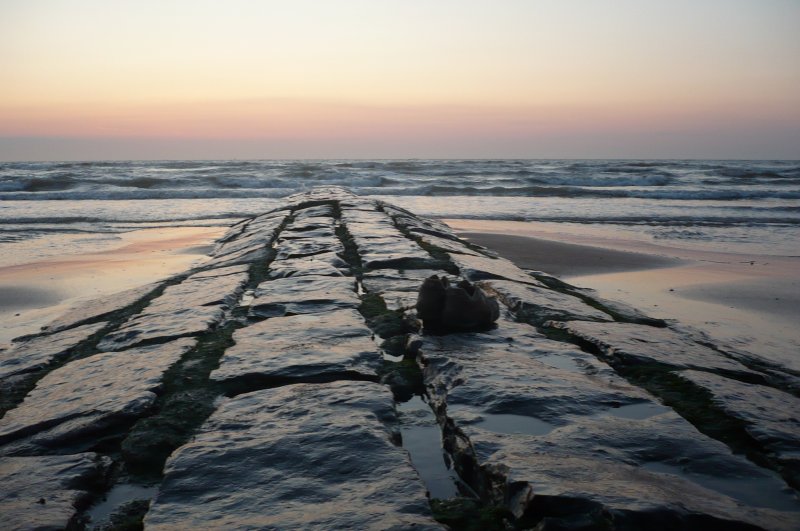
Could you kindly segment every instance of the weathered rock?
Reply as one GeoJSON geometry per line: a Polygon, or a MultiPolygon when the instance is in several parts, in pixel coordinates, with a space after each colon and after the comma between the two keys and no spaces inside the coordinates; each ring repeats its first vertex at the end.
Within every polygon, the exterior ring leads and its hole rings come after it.
{"type": "Polygon", "coordinates": [[[108,324],[104,322],[81,326],[44,336],[40,336],[21,343],[15,343],[10,349],[0,352],[0,380],[15,375],[40,369],[52,362],[68,355],[71,350],[107,325],[108,324]]]}
{"type": "Polygon", "coordinates": [[[344,378],[377,379],[377,369],[382,365],[382,357],[371,338],[372,333],[356,310],[343,309],[324,314],[300,315],[271,318],[236,331],[232,337],[236,344],[226,350],[217,369],[211,373],[211,379],[219,381],[234,380],[246,380],[259,382],[292,380],[309,381],[344,378]]]}
{"type": "Polygon", "coordinates": [[[444,223],[434,219],[423,219],[418,217],[410,212],[395,206],[384,205],[383,208],[386,213],[391,216],[397,225],[411,233],[426,234],[455,241],[461,241],[449,226],[444,223]]]}
{"type": "Polygon", "coordinates": [[[319,259],[317,255],[285,260],[276,260],[271,263],[267,275],[271,279],[313,275],[328,276],[343,276],[342,270],[334,266],[331,262],[340,263],[340,267],[346,270],[346,263],[333,253],[325,253],[324,259],[319,259]]]}
{"type": "Polygon", "coordinates": [[[333,235],[328,237],[289,239],[280,239],[277,244],[277,254],[276,258],[280,260],[310,256],[328,252],[339,253],[344,251],[341,242],[333,235]]]}
{"type": "Polygon", "coordinates": [[[147,411],[156,399],[155,391],[160,387],[164,372],[195,344],[195,340],[183,339],[168,343],[119,352],[102,353],[69,363],[42,378],[19,406],[9,411],[0,421],[0,455],[32,453],[43,448],[78,451],[91,448],[97,443],[93,436],[99,434],[105,436],[115,433],[115,429],[127,424],[147,411]]]}
{"type": "Polygon", "coordinates": [[[616,529],[758,529],[795,530],[800,519],[797,501],[774,474],[759,468],[741,457],[732,455],[725,445],[701,435],[673,412],[644,419],[588,418],[540,436],[495,433],[478,429],[471,430],[470,439],[482,468],[496,482],[503,482],[506,502],[517,515],[532,518],[589,515],[606,515],[616,529]]]}
{"type": "Polygon", "coordinates": [[[354,279],[346,277],[337,277],[313,275],[295,276],[262,282],[255,291],[255,297],[250,306],[250,313],[255,316],[272,317],[290,314],[323,313],[342,308],[355,308],[361,303],[354,291],[354,279]]]}
{"type": "Polygon", "coordinates": [[[390,388],[378,384],[361,382],[337,382],[328,384],[300,384],[240,395],[223,403],[204,425],[193,441],[177,450],[167,462],[164,480],[145,520],[145,528],[152,530],[183,528],[258,529],[442,529],[431,517],[424,488],[404,451],[392,443],[396,420],[390,388]]]}
{"type": "Polygon", "coordinates": [[[183,283],[167,287],[161,296],[155,299],[140,313],[134,316],[116,330],[106,335],[97,347],[104,350],[118,350],[130,347],[143,341],[199,334],[208,330],[219,322],[224,315],[224,310],[233,307],[240,296],[249,276],[245,273],[236,273],[228,275],[209,277],[202,273],[188,277],[183,283]]]}
{"type": "Polygon", "coordinates": [[[247,264],[266,259],[270,251],[269,249],[262,245],[258,244],[253,246],[212,259],[202,264],[203,268],[218,268],[238,264],[247,264]]]}
{"type": "Polygon", "coordinates": [[[335,227],[335,219],[329,216],[303,216],[290,222],[281,234],[282,237],[291,237],[292,234],[298,235],[308,235],[313,232],[319,230],[328,230],[333,232],[335,227]]]}
{"type": "Polygon", "coordinates": [[[465,280],[453,284],[444,276],[433,275],[425,280],[420,287],[416,307],[417,315],[423,322],[426,330],[457,331],[466,331],[487,328],[499,318],[499,306],[497,300],[492,297],[488,297],[481,289],[465,280]]]}
{"type": "Polygon", "coordinates": [[[236,238],[243,233],[247,226],[252,220],[252,218],[246,218],[237,222],[230,226],[226,232],[221,238],[216,241],[216,247],[224,243],[232,240],[236,238]]]}
{"type": "Polygon", "coordinates": [[[795,396],[770,387],[745,383],[707,372],[690,370],[678,373],[681,377],[706,390],[711,394],[713,403],[727,414],[744,422],[748,433],[757,441],[780,458],[784,457],[788,460],[795,460],[800,466],[800,400],[795,396]]]}
{"type": "Polygon", "coordinates": [[[376,221],[355,221],[343,219],[343,221],[348,230],[355,238],[364,239],[387,238],[405,238],[393,224],[390,219],[379,213],[375,213],[376,221]]]}
{"type": "Polygon", "coordinates": [[[240,264],[231,266],[209,269],[193,274],[190,278],[194,280],[230,275],[243,273],[247,273],[251,267],[250,264],[240,264]]]}
{"type": "Polygon", "coordinates": [[[76,515],[78,508],[89,500],[91,490],[101,487],[111,463],[110,459],[91,453],[61,456],[5,457],[0,459],[0,526],[7,531],[66,529],[76,515]]]}
{"type": "Polygon", "coordinates": [[[424,338],[421,351],[425,382],[445,433],[445,440],[467,482],[497,503],[505,504],[515,515],[535,522],[545,517],[610,515],[618,529],[693,526],[705,522],[720,529],[748,528],[740,522],[778,529],[790,529],[800,507],[785,490],[785,484],[774,475],[731,453],[726,446],[699,433],[693,426],[637,388],[630,385],[593,357],[566,344],[546,339],[527,326],[501,320],[496,330],[479,334],[462,334],[424,338]]]}
{"type": "Polygon", "coordinates": [[[330,226],[318,226],[313,221],[317,220],[330,219],[328,218],[308,218],[301,221],[301,226],[289,226],[280,234],[280,240],[293,240],[297,239],[312,240],[320,239],[327,240],[335,238],[335,234],[332,223],[330,226]],[[302,223],[304,221],[307,223],[302,223]]]}
{"type": "Polygon", "coordinates": [[[289,207],[297,209],[308,209],[318,202],[328,203],[332,201],[337,201],[360,200],[354,194],[340,187],[334,186],[320,186],[307,191],[294,194],[285,198],[285,202],[289,207]]]}
{"type": "Polygon", "coordinates": [[[365,289],[370,292],[379,294],[387,292],[410,292],[417,293],[424,280],[433,275],[445,276],[446,272],[440,270],[426,269],[408,269],[406,270],[384,270],[368,271],[364,272],[362,282],[365,289]]]}
{"type": "Polygon", "coordinates": [[[360,238],[353,236],[364,267],[373,269],[390,268],[398,269],[431,267],[434,263],[430,255],[414,242],[401,236],[397,237],[373,238],[360,238]]]}
{"type": "Polygon", "coordinates": [[[583,321],[571,321],[566,323],[552,322],[546,324],[552,328],[565,331],[574,337],[590,345],[613,364],[620,363],[627,365],[656,364],[682,369],[691,368],[710,370],[727,371],[755,376],[761,376],[743,365],[710,348],[703,346],[668,328],[659,328],[636,324],[624,323],[606,323],[583,321]]]}
{"type": "Polygon", "coordinates": [[[549,340],[529,326],[501,320],[495,329],[487,332],[426,336],[423,341],[423,372],[435,409],[445,410],[461,424],[482,423],[481,415],[508,415],[516,417],[523,423],[528,416],[531,425],[539,424],[548,430],[563,422],[566,415],[614,414],[619,407],[651,402],[649,395],[627,384],[608,367],[570,344],[549,340]],[[463,411],[464,417],[456,416],[455,411],[463,411]]]}
{"type": "Polygon", "coordinates": [[[249,232],[256,231],[265,226],[272,226],[275,219],[282,221],[291,214],[291,209],[282,207],[257,216],[251,220],[246,229],[249,232]]]}
{"type": "Polygon", "coordinates": [[[561,286],[568,294],[572,294],[578,297],[584,297],[592,301],[592,304],[613,316],[617,321],[647,324],[651,326],[666,327],[667,323],[664,320],[651,317],[631,306],[621,302],[600,297],[594,289],[576,287],[566,283],[561,280],[541,272],[530,273],[545,286],[561,286]]]}
{"type": "Polygon", "coordinates": [[[520,317],[535,324],[540,324],[550,320],[560,320],[573,319],[597,321],[613,321],[612,317],[608,314],[587,304],[579,298],[535,284],[501,280],[488,280],[481,283],[492,294],[497,296],[500,300],[520,317]]]}
{"type": "Polygon", "coordinates": [[[418,233],[417,236],[425,243],[436,247],[448,253],[452,253],[465,254],[475,256],[486,256],[468,247],[464,242],[455,240],[448,238],[444,238],[425,233],[418,233]]]}
{"type": "Polygon", "coordinates": [[[536,279],[519,268],[508,260],[501,258],[491,258],[483,256],[479,256],[460,254],[453,254],[451,259],[459,269],[461,275],[469,280],[473,282],[490,279],[503,279],[535,285],[542,285],[536,279]]]}
{"type": "Polygon", "coordinates": [[[499,317],[499,304],[495,298],[487,295],[480,287],[470,284],[467,280],[463,280],[457,284],[449,286],[446,291],[445,300],[442,316],[442,323],[447,329],[463,331],[486,328],[492,325],[499,317]]]}
{"type": "Polygon", "coordinates": [[[262,248],[269,246],[283,221],[283,217],[275,217],[277,218],[266,219],[257,223],[251,222],[245,229],[242,234],[231,240],[223,242],[216,247],[212,254],[215,257],[220,257],[229,256],[246,250],[262,248]]]}
{"type": "Polygon", "coordinates": [[[313,206],[299,209],[294,212],[295,219],[300,220],[308,218],[314,218],[323,217],[332,218],[334,212],[332,204],[325,204],[323,205],[313,206]]]}
{"type": "Polygon", "coordinates": [[[361,224],[360,228],[366,235],[366,230],[372,227],[383,228],[392,228],[398,232],[391,219],[384,213],[376,210],[348,209],[343,209],[341,213],[342,220],[347,226],[361,224]]]}
{"type": "Polygon", "coordinates": [[[154,283],[134,288],[110,295],[77,304],[69,309],[61,316],[42,328],[49,333],[65,329],[87,321],[100,318],[108,314],[122,309],[133,304],[142,299],[157,288],[158,284],[154,283]]]}

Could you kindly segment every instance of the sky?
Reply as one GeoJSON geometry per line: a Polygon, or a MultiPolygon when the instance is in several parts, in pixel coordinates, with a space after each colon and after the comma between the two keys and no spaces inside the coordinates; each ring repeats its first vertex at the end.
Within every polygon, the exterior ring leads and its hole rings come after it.
{"type": "Polygon", "coordinates": [[[794,0],[313,0],[135,0],[0,0],[0,160],[363,158],[689,158],[800,159],[800,1],[794,0]]]}

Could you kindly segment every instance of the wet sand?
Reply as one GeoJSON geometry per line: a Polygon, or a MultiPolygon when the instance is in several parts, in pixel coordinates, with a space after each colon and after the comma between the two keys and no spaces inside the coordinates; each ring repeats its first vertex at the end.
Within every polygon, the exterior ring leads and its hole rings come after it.
{"type": "Polygon", "coordinates": [[[703,331],[721,343],[743,349],[800,371],[800,333],[796,325],[800,320],[800,257],[747,255],[676,248],[618,238],[549,233],[538,228],[536,223],[497,221],[444,220],[466,239],[494,250],[523,268],[542,271],[559,277],[575,285],[595,289],[602,296],[631,304],[655,317],[675,320],[703,331]]]}
{"type": "Polygon", "coordinates": [[[225,232],[226,227],[181,227],[165,229],[147,229],[121,234],[119,241],[108,249],[88,254],[64,255],[54,259],[12,265],[0,267],[0,322],[4,323],[0,331],[0,344],[6,343],[15,337],[36,332],[43,326],[77,303],[150,283],[184,271],[193,264],[201,261],[213,246],[213,242],[225,232]]]}

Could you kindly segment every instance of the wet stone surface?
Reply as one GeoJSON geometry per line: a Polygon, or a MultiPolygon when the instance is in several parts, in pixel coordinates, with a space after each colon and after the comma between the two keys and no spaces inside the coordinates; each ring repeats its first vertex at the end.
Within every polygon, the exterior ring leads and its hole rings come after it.
{"type": "Polygon", "coordinates": [[[552,328],[565,331],[579,340],[587,342],[595,348],[612,363],[618,362],[628,365],[655,363],[675,368],[690,368],[736,372],[747,375],[760,376],[740,363],[725,356],[719,352],[697,343],[691,339],[668,328],[660,328],[628,323],[601,323],[582,321],[572,321],[563,323],[548,323],[552,328]]]}
{"type": "Polygon", "coordinates": [[[77,512],[77,507],[85,503],[91,494],[87,491],[101,487],[111,460],[92,453],[83,453],[74,455],[23,457],[0,457],[0,524],[4,530],[25,530],[66,529],[77,512]]]}
{"type": "Polygon", "coordinates": [[[794,461],[796,469],[800,471],[800,400],[794,395],[761,385],[750,384],[706,372],[691,370],[678,373],[681,377],[706,390],[711,394],[713,403],[731,416],[741,420],[746,424],[746,430],[753,438],[779,457],[794,461]]]}
{"type": "Polygon", "coordinates": [[[675,527],[712,518],[720,525],[733,521],[768,523],[767,528],[790,529],[800,507],[779,477],[730,452],[726,446],[699,433],[693,426],[643,391],[633,387],[592,356],[563,343],[548,340],[527,326],[501,320],[492,332],[423,338],[422,361],[426,386],[445,433],[446,442],[460,466],[462,475],[475,490],[509,507],[517,517],[535,520],[565,512],[612,513],[617,525],[652,526],[664,519],[675,527]],[[766,495],[759,498],[750,486],[755,480],[766,495]]]}
{"type": "Polygon", "coordinates": [[[310,256],[325,253],[340,253],[344,250],[337,237],[331,235],[326,237],[313,238],[282,239],[278,241],[276,259],[281,260],[310,256]]]}
{"type": "Polygon", "coordinates": [[[462,276],[473,282],[481,280],[494,279],[499,279],[510,280],[535,285],[541,285],[537,280],[518,267],[508,260],[501,258],[491,258],[483,256],[478,256],[459,254],[453,254],[451,259],[459,269],[462,276]]]}
{"type": "Polygon", "coordinates": [[[215,277],[246,273],[250,270],[250,264],[239,264],[241,265],[236,265],[224,267],[208,269],[194,274],[190,277],[192,280],[196,280],[215,277]]]}
{"type": "Polygon", "coordinates": [[[268,278],[273,279],[290,277],[314,275],[323,276],[343,276],[343,270],[347,271],[346,264],[336,255],[332,253],[326,253],[322,258],[318,255],[286,260],[276,260],[271,263],[267,274],[268,278]],[[332,265],[335,263],[340,264],[339,267],[332,265]]]}
{"type": "Polygon", "coordinates": [[[266,259],[269,254],[268,248],[260,244],[256,244],[241,250],[220,256],[203,263],[203,268],[219,268],[239,264],[247,264],[266,259]]]}
{"type": "Polygon", "coordinates": [[[451,334],[440,336],[425,336],[422,351],[425,381],[435,409],[457,419],[460,425],[479,425],[490,416],[503,414],[530,417],[554,425],[563,424],[568,415],[590,415],[632,404],[653,402],[648,394],[628,384],[606,365],[571,345],[549,340],[527,325],[501,320],[493,331],[483,333],[451,334]]]}
{"type": "Polygon", "coordinates": [[[16,343],[8,350],[0,352],[0,380],[23,373],[41,369],[51,362],[67,356],[71,350],[83,341],[87,339],[107,325],[107,323],[102,322],[69,329],[49,335],[37,337],[24,342],[16,343]]]}
{"type": "Polygon", "coordinates": [[[148,284],[142,286],[78,304],[68,310],[61,316],[45,326],[43,330],[49,333],[68,328],[85,321],[99,318],[109,313],[120,310],[140,300],[157,288],[158,284],[148,284]]]}
{"type": "Polygon", "coordinates": [[[382,364],[382,358],[371,338],[372,333],[357,310],[341,309],[320,315],[314,314],[272,318],[236,331],[232,337],[236,344],[226,350],[217,369],[211,373],[211,379],[219,381],[234,380],[253,380],[259,382],[297,380],[310,381],[315,380],[345,378],[377,379],[377,370],[382,364]]]}
{"type": "Polygon", "coordinates": [[[394,444],[396,419],[391,391],[385,385],[363,382],[337,382],[326,384],[301,384],[244,394],[223,403],[204,425],[193,441],[177,450],[167,463],[164,480],[145,520],[146,529],[200,528],[244,529],[443,529],[431,517],[424,487],[402,449],[394,444]]]}
{"type": "Polygon", "coordinates": [[[115,331],[110,333],[99,343],[98,348],[105,350],[120,350],[137,344],[143,341],[197,334],[204,332],[212,327],[222,319],[225,310],[234,306],[241,294],[248,277],[247,273],[239,273],[210,277],[205,273],[201,273],[199,277],[191,276],[179,284],[167,287],[161,296],[155,299],[140,313],[129,320],[115,331]]]}
{"type": "Polygon", "coordinates": [[[255,292],[255,297],[250,306],[250,313],[255,316],[264,317],[273,317],[291,314],[323,313],[343,308],[355,308],[361,302],[354,291],[355,283],[354,278],[313,275],[295,276],[261,282],[255,292]]]}
{"type": "Polygon", "coordinates": [[[575,319],[597,321],[612,321],[610,315],[587,304],[579,298],[544,287],[533,284],[522,284],[518,282],[498,280],[483,281],[482,285],[488,287],[491,294],[496,295],[505,305],[519,316],[535,324],[541,324],[548,320],[556,320],[575,319]]]}
{"type": "Polygon", "coordinates": [[[482,257],[484,255],[468,247],[465,243],[451,239],[436,236],[424,232],[414,234],[426,244],[432,245],[449,253],[456,253],[482,257]]]}
{"type": "Polygon", "coordinates": [[[453,230],[443,222],[433,219],[423,219],[416,216],[412,213],[396,207],[384,204],[383,207],[385,213],[393,218],[397,225],[411,233],[419,235],[427,234],[441,238],[457,241],[461,241],[453,230]]]}
{"type": "Polygon", "coordinates": [[[146,412],[157,398],[155,392],[160,386],[164,372],[196,343],[191,339],[182,339],[170,343],[118,352],[101,353],[69,363],[42,378],[19,406],[9,411],[0,421],[0,454],[31,454],[40,451],[79,451],[93,447],[104,436],[115,432],[116,427],[126,425],[146,412]]]}

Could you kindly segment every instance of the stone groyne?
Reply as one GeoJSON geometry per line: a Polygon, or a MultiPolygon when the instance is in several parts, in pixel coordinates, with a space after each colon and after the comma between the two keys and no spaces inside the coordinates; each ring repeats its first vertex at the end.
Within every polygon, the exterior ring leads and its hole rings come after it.
{"type": "Polygon", "coordinates": [[[800,375],[722,345],[676,323],[657,320],[542,273],[526,271],[456,237],[446,225],[334,187],[291,196],[281,208],[237,224],[219,241],[208,262],[184,274],[73,309],[35,336],[20,339],[0,355],[0,527],[4,529],[89,528],[102,521],[105,529],[416,529],[799,529],[800,375]],[[433,335],[422,330],[414,310],[419,284],[433,274],[474,281],[501,302],[501,317],[490,330],[433,335]]]}

